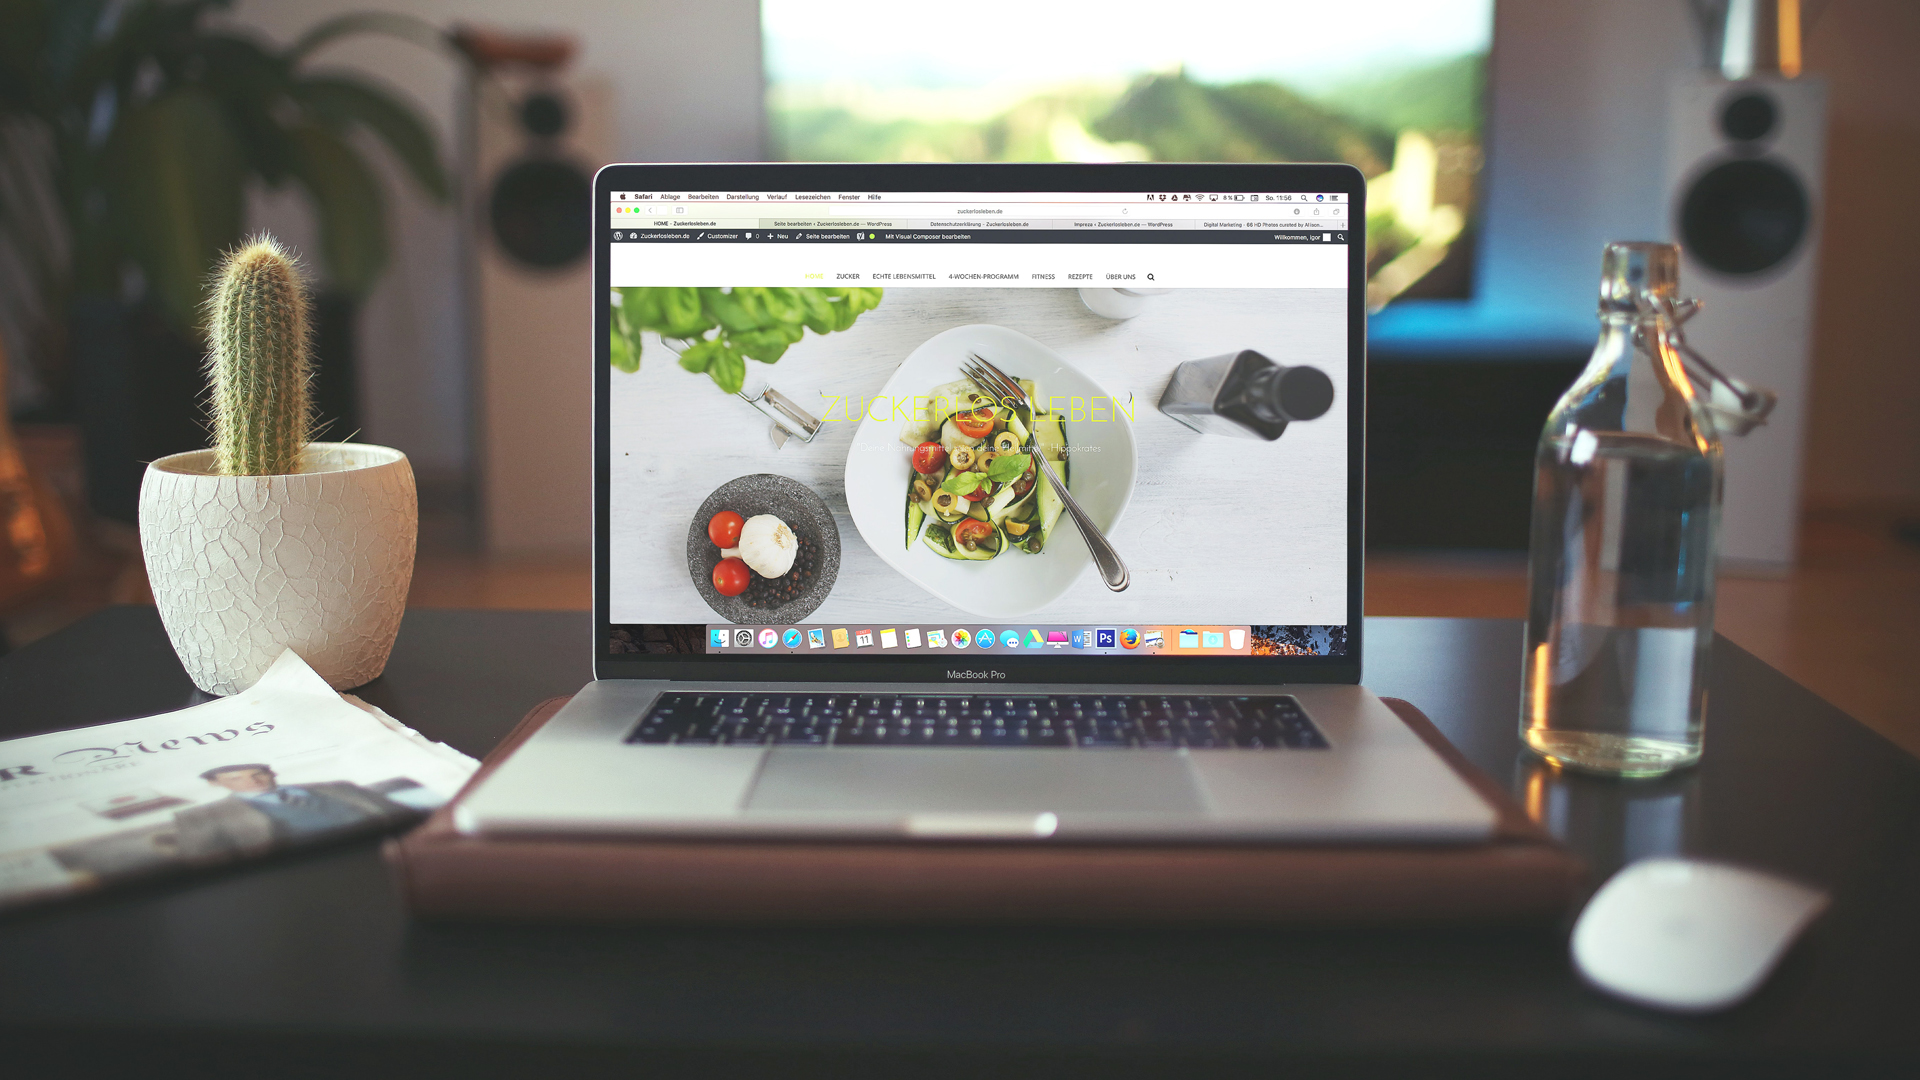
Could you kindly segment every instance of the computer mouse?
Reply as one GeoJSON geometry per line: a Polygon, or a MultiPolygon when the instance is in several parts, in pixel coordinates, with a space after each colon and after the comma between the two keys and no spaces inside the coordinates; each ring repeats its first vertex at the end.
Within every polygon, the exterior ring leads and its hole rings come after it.
{"type": "Polygon", "coordinates": [[[1826,893],[1780,877],[1724,863],[1664,857],[1643,859],[1622,869],[1600,888],[1577,919],[1570,943],[1576,968],[1598,988],[1642,1005],[1679,1012],[1709,1012],[1733,1006],[1758,988],[1796,937],[1829,903],[1826,893]]]}

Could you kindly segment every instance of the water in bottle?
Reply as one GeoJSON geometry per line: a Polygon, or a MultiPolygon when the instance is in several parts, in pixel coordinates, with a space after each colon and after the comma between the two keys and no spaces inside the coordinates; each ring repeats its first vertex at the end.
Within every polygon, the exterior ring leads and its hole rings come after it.
{"type": "Polygon", "coordinates": [[[1666,244],[1609,244],[1603,260],[1600,337],[1590,363],[1550,415],[1537,452],[1521,719],[1521,738],[1530,749],[1563,767],[1618,776],[1656,776],[1695,763],[1702,752],[1707,668],[1713,633],[1714,577],[1723,459],[1714,421],[1671,338],[1679,251],[1666,244]]]}

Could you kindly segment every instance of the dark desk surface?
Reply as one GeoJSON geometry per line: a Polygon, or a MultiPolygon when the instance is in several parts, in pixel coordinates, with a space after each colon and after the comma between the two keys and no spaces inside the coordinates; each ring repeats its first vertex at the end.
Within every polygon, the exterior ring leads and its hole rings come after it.
{"type": "MultiPolygon", "coordinates": [[[[1920,763],[1723,638],[1717,644],[1705,763],[1687,776],[1639,785],[1552,776],[1518,752],[1515,732],[1520,626],[1502,621],[1369,619],[1367,685],[1417,703],[1483,770],[1506,779],[1603,876],[1628,859],[1664,851],[1724,857],[1800,877],[1835,891],[1835,903],[1756,999],[1719,1018],[1684,1019],[1638,1010],[1585,990],[1566,961],[1565,929],[1307,930],[588,928],[421,925],[408,920],[371,842],[30,911],[0,921],[0,1060],[9,1076],[73,1075],[81,1065],[259,1075],[532,1073],[633,1064],[653,1075],[965,1075],[1260,1074],[1291,1063],[1341,1075],[1715,1075],[1920,1074],[1920,763]]],[[[427,735],[481,757],[540,698],[573,691],[587,679],[585,614],[418,611],[409,612],[387,675],[361,693],[427,735]]],[[[161,712],[197,701],[150,607],[111,609],[0,661],[0,737],[161,712]]]]}

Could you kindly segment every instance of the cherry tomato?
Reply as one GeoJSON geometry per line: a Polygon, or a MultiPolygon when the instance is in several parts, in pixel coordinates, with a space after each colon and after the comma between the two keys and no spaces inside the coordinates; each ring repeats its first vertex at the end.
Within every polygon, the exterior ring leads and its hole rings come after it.
{"type": "Polygon", "coordinates": [[[970,501],[977,502],[988,498],[991,493],[989,489],[990,485],[983,483],[973,491],[966,493],[965,498],[970,501]]]}
{"type": "Polygon", "coordinates": [[[952,534],[955,542],[971,550],[977,548],[980,543],[994,535],[994,528],[990,523],[971,518],[966,518],[954,526],[952,534]]]}
{"type": "Polygon", "coordinates": [[[913,453],[912,463],[915,471],[924,475],[936,473],[945,465],[947,454],[939,442],[927,441],[920,444],[913,453]]]}
{"type": "Polygon", "coordinates": [[[721,511],[713,516],[708,525],[709,538],[715,545],[723,549],[737,546],[744,524],[743,516],[731,511],[721,511]]]}
{"type": "Polygon", "coordinates": [[[751,581],[751,571],[742,559],[735,557],[729,557],[720,561],[715,567],[712,574],[712,582],[715,590],[722,595],[730,597],[739,595],[747,589],[751,581]]]}
{"type": "Polygon", "coordinates": [[[954,421],[956,428],[964,435],[970,438],[983,438],[991,433],[995,418],[993,410],[989,408],[982,408],[974,411],[955,414],[954,421]]]}

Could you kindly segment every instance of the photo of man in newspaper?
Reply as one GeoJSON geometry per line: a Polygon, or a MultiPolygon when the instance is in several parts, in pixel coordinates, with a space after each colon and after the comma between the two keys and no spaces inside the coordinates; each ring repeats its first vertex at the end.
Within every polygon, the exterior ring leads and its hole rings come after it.
{"type": "Polygon", "coordinates": [[[200,773],[200,778],[231,793],[228,797],[174,814],[179,854],[189,860],[216,860],[262,852],[316,838],[412,820],[421,813],[376,790],[345,780],[281,785],[275,771],[267,764],[248,763],[219,766],[200,773]]]}

